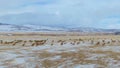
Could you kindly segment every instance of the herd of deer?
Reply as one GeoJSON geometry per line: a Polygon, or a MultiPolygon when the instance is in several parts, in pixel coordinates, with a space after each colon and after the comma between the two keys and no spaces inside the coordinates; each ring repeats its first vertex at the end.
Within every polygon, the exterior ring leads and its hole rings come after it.
{"type": "Polygon", "coordinates": [[[78,45],[82,43],[88,43],[92,45],[97,45],[101,46],[108,45],[112,45],[118,43],[120,43],[120,40],[106,39],[96,39],[98,40],[94,39],[82,39],[78,38],[80,39],[74,39],[60,40],[47,40],[49,39],[43,40],[16,40],[10,41],[0,40],[0,45],[10,45],[14,46],[18,45],[25,46],[39,46],[47,44],[46,43],[51,45],[51,46],[56,44],[63,45],[69,43],[71,45],[78,45]]]}
{"type": "Polygon", "coordinates": [[[22,44],[20,45],[24,46],[29,43],[32,47],[33,46],[44,45],[45,44],[47,40],[28,40],[30,41],[19,40],[7,41],[0,40],[0,45],[12,45],[13,46],[22,44]]]}

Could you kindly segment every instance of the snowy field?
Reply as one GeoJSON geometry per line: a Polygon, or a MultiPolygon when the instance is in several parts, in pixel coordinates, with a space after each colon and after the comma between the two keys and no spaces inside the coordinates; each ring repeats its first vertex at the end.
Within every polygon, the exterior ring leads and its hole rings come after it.
{"type": "Polygon", "coordinates": [[[47,36],[43,37],[28,37],[27,39],[23,39],[27,37],[25,37],[21,36],[24,38],[19,37],[14,37],[8,36],[7,40],[6,41],[6,36],[4,36],[2,41],[0,43],[0,68],[119,68],[120,66],[120,36],[82,36],[77,36],[67,37],[63,36],[57,37],[51,37],[47,36]],[[46,41],[43,45],[37,45],[31,46],[31,44],[27,41],[32,39],[33,40],[38,40],[47,39],[47,43],[46,41]],[[8,44],[5,42],[9,42],[13,40],[17,40],[19,39],[26,40],[27,42],[24,46],[20,45],[23,41],[13,46],[12,44],[8,44]]]}

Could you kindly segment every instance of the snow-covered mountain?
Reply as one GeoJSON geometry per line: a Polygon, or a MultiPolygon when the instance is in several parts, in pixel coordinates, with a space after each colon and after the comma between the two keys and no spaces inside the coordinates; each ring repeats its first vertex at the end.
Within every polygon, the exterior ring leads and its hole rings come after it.
{"type": "Polygon", "coordinates": [[[62,26],[48,26],[34,25],[31,24],[19,25],[8,24],[0,23],[0,31],[63,31],[76,32],[89,32],[87,33],[92,32],[102,32],[111,33],[116,32],[120,32],[120,29],[103,29],[88,27],[74,27],[64,26],[66,27],[62,26]]]}
{"type": "Polygon", "coordinates": [[[29,24],[23,25],[18,25],[8,24],[0,23],[0,31],[63,31],[67,30],[59,27],[46,26],[34,25],[29,24]]]}
{"type": "Polygon", "coordinates": [[[64,31],[65,29],[58,27],[46,26],[34,25],[28,24],[26,25],[22,25],[25,27],[30,28],[30,30],[35,31],[64,31]]]}
{"type": "Polygon", "coordinates": [[[30,28],[26,27],[17,25],[7,24],[0,23],[0,31],[13,31],[24,30],[28,30],[30,28]]]}
{"type": "Polygon", "coordinates": [[[111,33],[120,32],[120,29],[103,29],[99,28],[87,27],[75,27],[73,28],[69,28],[69,32],[70,31],[83,32],[89,32],[87,33],[92,32],[105,33],[111,33]]]}

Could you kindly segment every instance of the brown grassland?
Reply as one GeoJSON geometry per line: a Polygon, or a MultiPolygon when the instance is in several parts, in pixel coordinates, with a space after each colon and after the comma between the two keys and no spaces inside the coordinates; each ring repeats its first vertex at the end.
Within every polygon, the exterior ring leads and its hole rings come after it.
{"type": "Polygon", "coordinates": [[[4,33],[0,33],[0,67],[3,68],[89,68],[87,67],[92,68],[119,68],[120,66],[120,36],[118,35],[101,35],[103,34],[97,35],[83,35],[85,34],[80,35],[79,33],[41,33],[33,32],[33,33],[15,32],[8,33],[2,32],[4,33]]]}

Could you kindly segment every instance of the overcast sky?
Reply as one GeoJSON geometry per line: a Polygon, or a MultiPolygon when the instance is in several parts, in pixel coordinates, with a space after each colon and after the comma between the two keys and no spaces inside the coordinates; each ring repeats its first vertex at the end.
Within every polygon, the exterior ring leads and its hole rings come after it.
{"type": "Polygon", "coordinates": [[[32,24],[49,25],[71,25],[75,27],[78,26],[90,27],[105,28],[120,28],[120,0],[0,0],[0,22],[2,23],[19,24],[32,24]]]}

